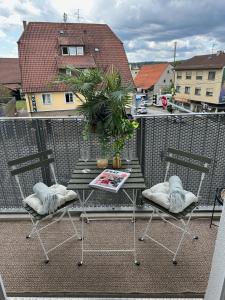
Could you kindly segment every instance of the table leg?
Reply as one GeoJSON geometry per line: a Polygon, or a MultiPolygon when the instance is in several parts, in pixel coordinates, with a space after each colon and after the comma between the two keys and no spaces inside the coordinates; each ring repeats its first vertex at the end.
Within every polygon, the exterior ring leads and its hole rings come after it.
{"type": "Polygon", "coordinates": [[[137,261],[136,246],[136,222],[135,217],[136,207],[137,191],[138,190],[134,189],[132,191],[132,196],[130,196],[123,188],[123,191],[131,202],[132,202],[133,206],[132,218],[133,228],[133,246],[134,258],[134,262],[136,265],[140,265],[140,263],[141,262],[137,261]]]}
{"type": "Polygon", "coordinates": [[[136,207],[137,191],[138,190],[133,189],[133,220],[134,232],[133,239],[134,237],[133,243],[134,241],[134,262],[136,265],[140,265],[140,263],[137,259],[136,246],[136,221],[135,217],[136,207]]]}
{"type": "Polygon", "coordinates": [[[82,238],[81,243],[81,260],[82,261],[78,262],[78,266],[82,266],[84,257],[84,215],[82,215],[82,219],[81,234],[81,240],[82,238]]]}

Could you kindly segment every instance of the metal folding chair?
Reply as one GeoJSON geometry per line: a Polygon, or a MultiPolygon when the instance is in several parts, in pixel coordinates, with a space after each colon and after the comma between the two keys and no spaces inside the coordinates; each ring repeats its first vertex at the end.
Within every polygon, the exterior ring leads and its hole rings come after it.
{"type": "MultiPolygon", "coordinates": [[[[187,207],[180,213],[172,213],[167,209],[151,200],[145,197],[143,198],[149,203],[153,210],[151,214],[150,218],[143,235],[139,239],[141,242],[146,237],[150,239],[168,251],[173,254],[173,264],[177,264],[176,258],[181,245],[186,233],[192,236],[192,234],[188,230],[190,223],[191,218],[194,211],[198,207],[198,202],[194,202],[187,207]],[[170,249],[162,243],[153,238],[149,233],[150,226],[155,213],[165,222],[170,224],[183,232],[177,246],[175,251],[170,249]],[[173,223],[166,219],[162,214],[165,214],[172,218],[181,222],[181,226],[173,223]],[[184,221],[184,217],[189,214],[186,222],[184,221]]],[[[200,192],[205,175],[210,171],[208,167],[211,162],[210,158],[172,148],[168,148],[167,151],[168,152],[164,157],[167,162],[165,175],[164,182],[166,182],[170,167],[171,164],[174,164],[189,168],[201,172],[201,175],[197,193],[197,201],[199,198],[200,192]]],[[[193,236],[193,239],[198,239],[198,236],[193,236]]]]}
{"type": "Polygon", "coordinates": [[[6,293],[2,279],[1,274],[0,276],[0,299],[3,300],[7,300],[8,299],[6,293]]]}
{"type": "MultiPolygon", "coordinates": [[[[42,215],[38,213],[31,207],[26,203],[24,203],[24,208],[26,209],[30,216],[32,224],[32,229],[30,233],[25,238],[30,238],[34,234],[36,234],[44,252],[45,258],[45,263],[48,263],[49,261],[48,253],[52,251],[65,243],[76,236],[80,240],[81,240],[76,227],[69,211],[69,207],[76,201],[79,201],[78,197],[76,197],[72,200],[67,202],[56,210],[53,214],[48,214],[42,215]],[[53,224],[60,221],[67,214],[72,225],[73,230],[74,234],[55,246],[47,250],[41,237],[40,232],[44,229],[53,224]],[[41,226],[40,223],[46,220],[51,220],[47,225],[41,226]],[[61,214],[57,219],[53,218],[61,213],[61,214]]],[[[8,165],[10,169],[11,175],[15,177],[17,183],[23,200],[26,198],[22,189],[21,183],[18,175],[31,170],[44,167],[49,165],[52,174],[56,185],[58,183],[55,174],[53,162],[54,162],[53,154],[52,150],[46,150],[38,153],[16,159],[8,162],[8,165]],[[25,167],[20,165],[26,163],[25,167]],[[35,163],[34,160],[39,160],[35,163]]]]}

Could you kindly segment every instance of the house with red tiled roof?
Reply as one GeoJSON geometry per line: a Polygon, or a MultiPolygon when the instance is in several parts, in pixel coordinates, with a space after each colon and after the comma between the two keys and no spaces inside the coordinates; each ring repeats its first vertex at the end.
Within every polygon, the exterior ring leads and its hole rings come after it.
{"type": "Polygon", "coordinates": [[[18,94],[21,87],[21,78],[19,64],[19,59],[17,58],[0,58],[0,85],[2,85],[11,90],[14,95],[18,94]]]}
{"type": "Polygon", "coordinates": [[[26,98],[28,109],[31,113],[40,112],[52,112],[63,111],[67,114],[71,114],[72,110],[76,109],[80,102],[70,90],[63,84],[52,84],[56,79],[60,72],[70,74],[70,70],[67,67],[68,65],[77,68],[85,69],[90,68],[100,68],[105,71],[111,66],[114,66],[120,73],[124,84],[129,84],[133,82],[123,44],[120,40],[106,24],[59,23],[41,22],[31,22],[26,25],[22,34],[18,42],[19,58],[22,81],[22,90],[26,98]]]}
{"type": "Polygon", "coordinates": [[[173,82],[173,68],[171,64],[167,63],[160,63],[162,64],[157,64],[143,65],[134,80],[135,86],[138,92],[147,94],[150,98],[153,94],[161,94],[161,91],[166,88],[171,86],[173,82]]]}

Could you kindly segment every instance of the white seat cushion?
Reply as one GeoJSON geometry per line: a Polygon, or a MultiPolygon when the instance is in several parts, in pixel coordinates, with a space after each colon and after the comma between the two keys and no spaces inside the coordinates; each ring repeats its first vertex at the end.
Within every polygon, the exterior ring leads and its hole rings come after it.
{"type": "MultiPolygon", "coordinates": [[[[170,206],[169,195],[169,184],[168,182],[164,182],[155,185],[149,189],[144,190],[142,193],[143,196],[148,199],[163,207],[168,210],[169,210],[170,206]]],[[[183,210],[191,204],[191,203],[196,202],[197,202],[197,198],[192,192],[186,191],[184,189],[185,199],[185,203],[183,209],[183,210]]]]}
{"type": "MultiPolygon", "coordinates": [[[[65,186],[59,184],[55,184],[48,188],[51,190],[51,191],[57,194],[57,206],[58,208],[65,204],[65,203],[78,198],[76,192],[75,192],[71,190],[67,190],[65,186]]],[[[42,203],[40,199],[38,198],[37,198],[36,194],[31,194],[31,195],[27,197],[22,201],[27,204],[32,208],[39,214],[41,215],[45,214],[44,212],[42,203]]]]}

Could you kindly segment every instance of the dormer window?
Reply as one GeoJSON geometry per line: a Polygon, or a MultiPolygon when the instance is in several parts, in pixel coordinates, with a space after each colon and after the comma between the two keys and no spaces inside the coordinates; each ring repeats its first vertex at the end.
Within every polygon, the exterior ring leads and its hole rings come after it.
{"type": "Polygon", "coordinates": [[[63,48],[62,46],[62,55],[69,55],[69,53],[68,49],[69,51],[68,47],[64,46],[63,48]]]}
{"type": "Polygon", "coordinates": [[[73,56],[80,55],[84,55],[84,47],[82,46],[63,46],[61,47],[62,55],[68,55],[73,56]]]}

